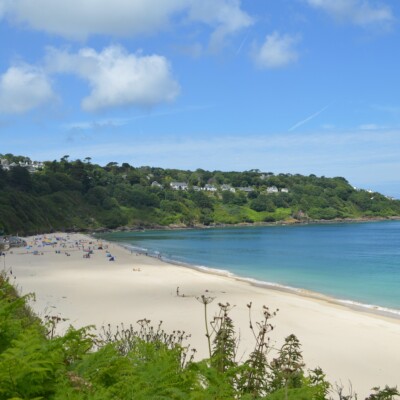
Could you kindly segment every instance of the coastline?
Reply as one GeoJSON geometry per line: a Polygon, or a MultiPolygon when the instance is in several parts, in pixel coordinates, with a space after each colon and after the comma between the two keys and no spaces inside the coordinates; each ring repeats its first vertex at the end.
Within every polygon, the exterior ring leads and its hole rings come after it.
{"type": "MultiPolygon", "coordinates": [[[[217,309],[217,302],[228,302],[235,306],[231,315],[241,339],[239,355],[250,351],[255,342],[248,328],[248,311],[246,304],[253,301],[255,320],[259,319],[262,305],[281,310],[272,322],[276,327],[271,336],[272,343],[278,348],[284,338],[293,332],[300,339],[307,368],[321,366],[332,383],[352,381],[353,386],[360,396],[368,393],[373,385],[399,385],[400,351],[397,344],[400,337],[400,320],[372,313],[356,311],[346,305],[331,302],[323,298],[314,298],[307,292],[295,293],[271,287],[261,287],[239,279],[166,262],[157,258],[133,253],[123,246],[100,239],[116,257],[116,262],[109,262],[104,250],[95,250],[90,259],[84,259],[82,248],[62,248],[61,254],[55,252],[61,246],[39,248],[43,255],[32,255],[37,247],[14,249],[12,254],[6,254],[7,266],[12,266],[14,280],[23,293],[36,292],[36,302],[31,305],[40,316],[50,312],[71,319],[65,323],[65,329],[70,322],[77,327],[94,324],[99,328],[108,323],[115,325],[122,322],[128,325],[142,318],[149,318],[155,323],[163,319],[166,330],[181,329],[193,335],[189,341],[198,351],[199,358],[207,356],[202,305],[195,298],[203,295],[215,297],[215,301],[210,304],[209,314],[210,320],[217,309]],[[177,285],[184,296],[176,296],[177,285]],[[66,257],[65,252],[69,252],[70,256],[66,257]]],[[[97,240],[81,234],[53,234],[47,236],[67,238],[71,244],[81,240],[84,247],[97,240]]]]}
{"type": "Polygon", "coordinates": [[[377,316],[396,320],[400,321],[400,310],[372,304],[366,304],[350,300],[337,298],[318,292],[296,287],[288,286],[273,282],[261,281],[256,279],[238,276],[228,271],[205,267],[200,267],[177,263],[172,261],[162,260],[175,265],[183,266],[187,268],[192,268],[203,273],[207,273],[225,277],[240,282],[246,283],[252,286],[262,288],[268,290],[274,290],[300,296],[318,301],[326,302],[334,305],[348,308],[354,311],[370,314],[377,316]]]}
{"type": "Polygon", "coordinates": [[[154,231],[161,230],[182,230],[205,229],[210,229],[244,227],[280,226],[291,226],[312,225],[335,224],[344,224],[376,222],[393,221],[400,221],[400,216],[391,216],[389,217],[371,217],[349,218],[338,218],[327,220],[322,219],[320,220],[309,219],[305,220],[297,220],[293,219],[287,220],[283,220],[272,222],[243,222],[234,224],[216,223],[208,225],[198,224],[193,225],[179,224],[174,224],[165,226],[156,224],[152,225],[143,225],[141,224],[133,226],[121,226],[113,229],[105,228],[90,229],[78,231],[90,235],[100,233],[123,232],[132,232],[149,230],[154,231]]]}
{"type": "MultiPolygon", "coordinates": [[[[345,298],[336,297],[313,290],[281,284],[276,282],[265,281],[245,276],[240,276],[228,270],[213,267],[197,265],[184,262],[162,256],[158,251],[153,254],[146,249],[121,242],[101,239],[115,244],[129,251],[134,251],[150,257],[160,258],[160,260],[169,264],[185,268],[189,268],[200,272],[224,277],[248,284],[255,287],[264,288],[270,290],[275,290],[284,292],[313,299],[318,301],[322,301],[339,306],[345,307],[355,311],[374,315],[391,319],[400,320],[400,309],[392,308],[376,304],[363,303],[358,301],[345,298]]],[[[95,240],[98,239],[96,235],[87,235],[95,240]]],[[[360,222],[373,222],[371,221],[357,221],[360,222]]],[[[216,229],[223,227],[215,227],[216,229]]]]}
{"type": "Polygon", "coordinates": [[[400,310],[372,304],[366,304],[350,300],[337,298],[318,292],[296,287],[288,286],[272,282],[262,281],[252,278],[239,276],[226,270],[219,270],[214,268],[202,267],[182,263],[178,263],[172,260],[167,260],[163,259],[163,261],[176,265],[194,269],[200,272],[221,276],[240,282],[246,283],[252,286],[262,288],[269,290],[274,290],[325,302],[339,306],[343,306],[355,311],[362,312],[382,317],[398,320],[400,321],[400,310]]]}

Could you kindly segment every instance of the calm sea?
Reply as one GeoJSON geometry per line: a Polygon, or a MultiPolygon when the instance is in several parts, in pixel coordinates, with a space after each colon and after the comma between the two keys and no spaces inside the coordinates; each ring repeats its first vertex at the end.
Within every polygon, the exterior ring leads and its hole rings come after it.
{"type": "Polygon", "coordinates": [[[400,221],[386,221],[384,222],[289,226],[242,227],[195,230],[167,231],[121,232],[103,235],[104,239],[121,243],[135,249],[173,261],[191,265],[229,271],[235,275],[295,288],[303,288],[339,299],[396,310],[400,314],[400,221]]]}

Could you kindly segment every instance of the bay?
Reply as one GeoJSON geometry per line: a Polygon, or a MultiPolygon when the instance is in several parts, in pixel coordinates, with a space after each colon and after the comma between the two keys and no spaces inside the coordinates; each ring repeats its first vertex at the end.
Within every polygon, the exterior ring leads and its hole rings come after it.
{"type": "Polygon", "coordinates": [[[129,232],[118,232],[100,235],[105,239],[118,242],[135,250],[145,251],[154,256],[160,256],[164,259],[199,267],[204,267],[228,271],[237,276],[263,282],[275,283],[284,286],[309,290],[342,300],[388,308],[400,314],[400,221],[384,221],[380,222],[324,224],[292,226],[235,227],[206,229],[129,232]]]}

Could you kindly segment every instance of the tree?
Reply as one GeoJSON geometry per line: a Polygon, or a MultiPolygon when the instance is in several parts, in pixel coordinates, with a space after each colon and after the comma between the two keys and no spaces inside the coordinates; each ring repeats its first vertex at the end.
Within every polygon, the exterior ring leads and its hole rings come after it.
{"type": "Polygon", "coordinates": [[[131,185],[140,184],[141,180],[141,175],[138,170],[132,169],[127,174],[126,180],[127,178],[127,180],[131,185]]]}
{"type": "Polygon", "coordinates": [[[114,209],[109,211],[105,212],[101,218],[101,222],[103,223],[106,228],[113,229],[126,225],[128,222],[128,218],[118,209],[114,209]]]}
{"type": "Polygon", "coordinates": [[[239,192],[235,194],[235,198],[233,200],[233,204],[238,205],[245,205],[247,202],[247,198],[245,193],[240,191],[239,192]]]}
{"type": "Polygon", "coordinates": [[[203,192],[199,191],[194,191],[190,196],[191,200],[199,207],[203,209],[204,208],[214,209],[213,208],[213,202],[209,196],[203,192]]]}
{"type": "Polygon", "coordinates": [[[30,191],[32,188],[32,179],[30,174],[26,168],[20,166],[16,166],[16,167],[11,168],[8,175],[9,183],[16,188],[20,190],[26,191],[30,191]]]}
{"type": "Polygon", "coordinates": [[[235,197],[236,197],[234,193],[228,190],[224,191],[222,191],[222,200],[224,204],[229,204],[234,203],[235,197]]]}
{"type": "Polygon", "coordinates": [[[255,199],[251,201],[250,206],[253,210],[260,212],[265,211],[273,212],[276,208],[271,199],[269,195],[261,194],[255,199]]]}

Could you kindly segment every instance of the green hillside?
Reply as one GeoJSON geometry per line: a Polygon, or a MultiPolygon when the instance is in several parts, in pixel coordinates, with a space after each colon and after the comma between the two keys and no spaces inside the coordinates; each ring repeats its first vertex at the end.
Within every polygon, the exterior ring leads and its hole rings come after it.
{"type": "MultiPolygon", "coordinates": [[[[265,173],[255,170],[240,172],[205,171],[200,169],[193,171],[147,167],[136,168],[126,163],[121,165],[111,162],[104,167],[91,163],[90,159],[70,161],[66,155],[59,161],[45,162],[42,167],[33,172],[26,168],[18,165],[10,168],[0,167],[0,229],[7,233],[30,234],[55,230],[88,230],[105,228],[130,227],[190,226],[269,222],[297,222],[301,221],[389,217],[400,216],[400,201],[388,198],[378,193],[355,189],[342,177],[328,178],[324,177],[265,173]],[[173,190],[171,182],[180,182],[188,185],[181,190],[173,190]]],[[[8,154],[0,157],[10,162],[31,161],[25,157],[8,154]]]]}

